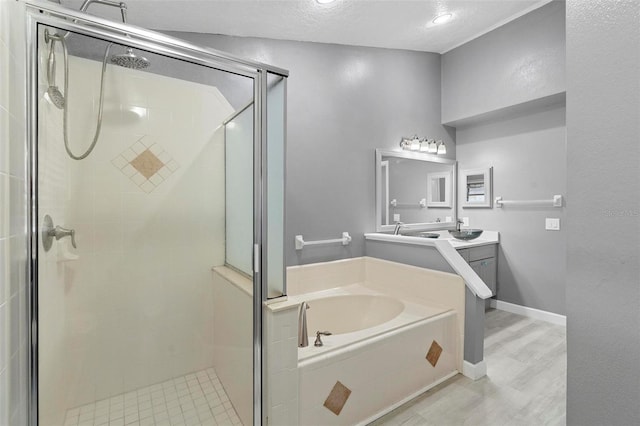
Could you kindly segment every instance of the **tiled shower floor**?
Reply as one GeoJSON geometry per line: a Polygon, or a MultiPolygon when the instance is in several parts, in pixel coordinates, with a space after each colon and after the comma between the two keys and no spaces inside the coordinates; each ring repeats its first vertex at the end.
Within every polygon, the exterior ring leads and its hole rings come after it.
{"type": "Polygon", "coordinates": [[[238,425],[242,424],[214,370],[211,368],[204,370],[107,399],[67,410],[64,426],[141,426],[145,425],[164,426],[193,426],[238,425]]]}

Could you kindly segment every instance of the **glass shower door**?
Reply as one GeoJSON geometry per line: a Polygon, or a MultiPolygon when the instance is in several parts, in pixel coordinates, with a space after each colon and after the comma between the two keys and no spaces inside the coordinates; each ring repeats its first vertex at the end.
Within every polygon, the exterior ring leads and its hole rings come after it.
{"type": "Polygon", "coordinates": [[[38,247],[38,384],[40,425],[121,424],[251,424],[253,414],[252,385],[252,262],[237,263],[236,259],[251,259],[253,248],[253,168],[254,122],[251,114],[234,140],[226,140],[222,123],[254,98],[254,79],[208,67],[74,33],[40,25],[38,35],[37,219],[40,236],[38,247]],[[241,196],[241,204],[233,204],[249,228],[247,235],[230,232],[237,218],[228,216],[228,204],[241,196]]]}

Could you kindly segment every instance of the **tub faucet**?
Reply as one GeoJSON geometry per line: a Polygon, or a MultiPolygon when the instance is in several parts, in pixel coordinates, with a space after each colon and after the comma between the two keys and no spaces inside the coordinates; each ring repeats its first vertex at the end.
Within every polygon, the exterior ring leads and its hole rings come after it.
{"type": "Polygon", "coordinates": [[[298,323],[298,347],[306,347],[309,345],[308,338],[307,327],[306,314],[306,310],[310,308],[307,302],[303,301],[300,306],[299,312],[298,323]]]}
{"type": "Polygon", "coordinates": [[[399,222],[396,222],[395,227],[393,234],[394,235],[398,235],[400,231],[400,229],[405,225],[403,224],[405,223],[397,221],[399,222]]]}

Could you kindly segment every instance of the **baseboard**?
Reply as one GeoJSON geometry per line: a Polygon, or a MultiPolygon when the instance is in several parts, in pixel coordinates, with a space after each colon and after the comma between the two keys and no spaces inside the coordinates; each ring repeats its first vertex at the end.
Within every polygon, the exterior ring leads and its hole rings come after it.
{"type": "Polygon", "coordinates": [[[558,325],[565,326],[566,328],[566,316],[533,308],[531,308],[494,299],[490,299],[490,306],[496,309],[505,311],[527,317],[544,321],[558,325]]]}
{"type": "Polygon", "coordinates": [[[487,368],[486,363],[484,360],[477,363],[478,364],[473,364],[467,361],[463,361],[463,369],[462,374],[467,377],[473,380],[477,380],[485,376],[486,376],[487,368]]]}

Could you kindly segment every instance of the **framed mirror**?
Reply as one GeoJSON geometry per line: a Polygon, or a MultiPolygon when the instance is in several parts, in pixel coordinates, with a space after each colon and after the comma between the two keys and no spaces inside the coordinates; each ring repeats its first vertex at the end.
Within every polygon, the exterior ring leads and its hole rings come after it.
{"type": "Polygon", "coordinates": [[[460,172],[461,189],[462,193],[462,208],[492,208],[493,204],[492,195],[492,167],[464,170],[460,172]]]}
{"type": "Polygon", "coordinates": [[[455,226],[457,218],[456,211],[456,187],[457,165],[456,161],[416,152],[398,151],[376,149],[376,228],[378,232],[393,230],[397,221],[405,223],[404,230],[418,230],[441,229],[455,226]]]}

